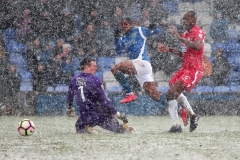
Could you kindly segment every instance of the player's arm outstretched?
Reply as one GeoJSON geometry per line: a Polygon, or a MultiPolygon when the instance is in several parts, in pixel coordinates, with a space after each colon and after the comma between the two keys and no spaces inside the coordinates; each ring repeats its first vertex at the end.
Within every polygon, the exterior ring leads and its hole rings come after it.
{"type": "MultiPolygon", "coordinates": [[[[190,47],[190,48],[198,50],[202,48],[203,44],[203,40],[200,38],[193,41],[189,40],[186,39],[181,36],[180,35],[176,29],[169,29],[169,30],[173,36],[181,42],[185,44],[185,45],[190,47]]],[[[160,52],[170,52],[180,57],[182,57],[182,51],[177,50],[173,48],[167,46],[162,43],[158,43],[158,48],[156,49],[160,52]]]]}
{"type": "Polygon", "coordinates": [[[181,42],[193,49],[200,50],[202,48],[203,44],[203,40],[201,38],[199,39],[193,40],[195,41],[188,40],[185,38],[181,37],[177,30],[175,29],[169,29],[169,30],[172,34],[174,36],[181,42]]]}
{"type": "Polygon", "coordinates": [[[182,52],[167,46],[162,43],[159,42],[158,45],[158,49],[157,47],[158,52],[170,52],[180,57],[182,57],[182,52]]]}

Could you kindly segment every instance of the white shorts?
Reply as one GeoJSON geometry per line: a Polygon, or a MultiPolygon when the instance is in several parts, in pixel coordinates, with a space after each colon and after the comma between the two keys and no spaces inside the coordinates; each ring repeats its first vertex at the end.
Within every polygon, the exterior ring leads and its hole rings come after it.
{"type": "Polygon", "coordinates": [[[136,60],[131,60],[137,72],[137,76],[136,74],[135,76],[140,84],[142,88],[145,82],[151,82],[155,81],[153,79],[152,71],[152,67],[150,63],[148,61],[144,60],[134,59],[136,60]]]}

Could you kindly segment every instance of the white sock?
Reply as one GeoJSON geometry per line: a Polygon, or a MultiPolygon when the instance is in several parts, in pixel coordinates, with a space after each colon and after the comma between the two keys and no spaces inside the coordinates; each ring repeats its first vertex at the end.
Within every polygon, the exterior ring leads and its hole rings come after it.
{"type": "Polygon", "coordinates": [[[132,92],[128,93],[125,95],[134,95],[134,93],[132,92]]]}
{"type": "Polygon", "coordinates": [[[192,115],[196,114],[193,112],[193,110],[186,97],[181,93],[177,99],[177,101],[179,104],[180,105],[184,108],[192,115]]]}
{"type": "Polygon", "coordinates": [[[172,100],[168,102],[168,109],[170,116],[170,117],[174,124],[174,126],[179,126],[180,125],[178,116],[178,112],[177,111],[178,105],[176,100],[172,100]]]}

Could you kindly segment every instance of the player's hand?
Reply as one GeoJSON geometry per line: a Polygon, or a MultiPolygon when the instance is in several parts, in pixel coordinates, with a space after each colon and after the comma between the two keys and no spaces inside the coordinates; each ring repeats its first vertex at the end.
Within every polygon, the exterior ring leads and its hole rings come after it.
{"type": "Polygon", "coordinates": [[[123,129],[128,132],[131,133],[136,133],[136,130],[132,127],[127,124],[123,124],[123,129]]]}
{"type": "Polygon", "coordinates": [[[182,38],[181,37],[177,30],[175,29],[169,29],[170,33],[178,39],[182,38]]]}
{"type": "Polygon", "coordinates": [[[118,119],[122,120],[124,124],[128,123],[128,120],[125,114],[117,112],[115,115],[118,119]]]}
{"type": "Polygon", "coordinates": [[[169,47],[165,45],[162,43],[158,43],[158,47],[157,48],[158,52],[169,52],[169,47]]]}
{"type": "Polygon", "coordinates": [[[70,117],[75,117],[76,116],[75,111],[76,110],[72,107],[69,109],[67,109],[67,116],[70,117]]]}

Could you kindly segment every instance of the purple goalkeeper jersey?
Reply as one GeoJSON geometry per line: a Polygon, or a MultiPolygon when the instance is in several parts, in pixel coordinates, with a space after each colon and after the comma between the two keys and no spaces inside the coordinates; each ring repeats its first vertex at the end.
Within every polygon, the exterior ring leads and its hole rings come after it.
{"type": "Polygon", "coordinates": [[[76,103],[79,108],[80,115],[96,114],[99,115],[111,115],[116,114],[117,111],[107,98],[103,89],[102,88],[102,81],[97,77],[91,74],[87,73],[80,73],[72,78],[69,87],[67,95],[67,107],[72,107],[74,98],[75,96],[76,103]]]}

